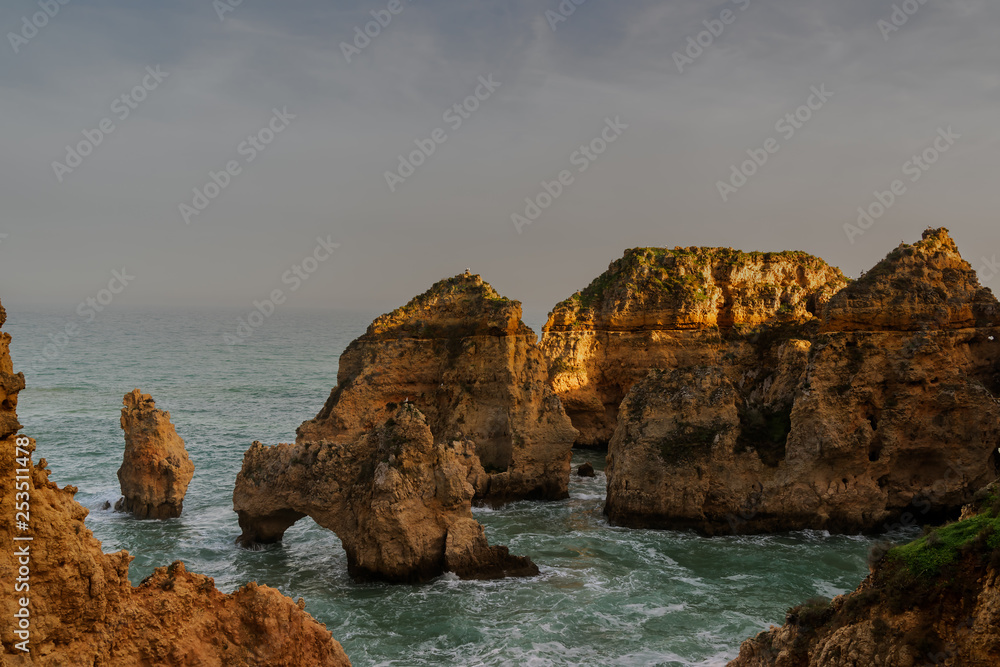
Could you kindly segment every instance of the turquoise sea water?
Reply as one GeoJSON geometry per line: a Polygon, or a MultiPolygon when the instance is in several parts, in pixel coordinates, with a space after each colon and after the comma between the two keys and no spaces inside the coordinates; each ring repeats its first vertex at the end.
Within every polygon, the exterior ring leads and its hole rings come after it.
{"type": "MultiPolygon", "coordinates": [[[[251,553],[233,545],[239,530],[230,496],[245,450],[254,439],[269,444],[294,441],[295,427],[318,412],[335,382],[339,354],[378,313],[279,311],[239,345],[226,345],[222,334],[235,332],[239,311],[110,309],[88,324],[71,310],[7,309],[15,369],[25,371],[28,388],[21,394],[18,413],[26,434],[38,439],[37,457],[47,457],[56,483],[80,487],[76,499],[91,511],[87,523],[108,552],[127,548],[135,558],[130,575],[136,584],[156,567],[181,559],[190,570],[213,576],[219,588],[227,592],[253,579],[295,598],[304,597],[307,610],[329,627],[356,665],[721,665],[735,656],[742,640],[783,621],[786,608],[815,596],[831,596],[853,589],[865,577],[869,538],[806,532],[774,536],[703,538],[687,533],[612,528],[603,520],[604,477],[571,480],[571,499],[553,503],[518,502],[498,510],[475,509],[492,543],[507,544],[513,553],[531,555],[542,571],[536,579],[465,583],[447,575],[422,586],[357,585],[347,577],[345,556],[336,536],[304,518],[286,533],[284,543],[251,553]],[[197,467],[180,519],[142,523],[100,507],[120,497],[116,475],[124,445],[118,419],[122,396],[135,387],[152,394],[159,408],[168,410],[197,467]],[[69,321],[78,323],[80,331],[66,341],[58,335],[69,321]]],[[[588,460],[603,470],[603,455],[581,451],[573,464],[588,460]]]]}

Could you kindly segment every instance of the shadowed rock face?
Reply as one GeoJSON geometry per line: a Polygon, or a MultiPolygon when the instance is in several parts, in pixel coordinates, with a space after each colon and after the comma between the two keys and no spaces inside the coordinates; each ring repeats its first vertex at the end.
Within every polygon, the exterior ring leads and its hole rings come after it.
{"type": "Polygon", "coordinates": [[[141,394],[138,388],[124,396],[120,420],[126,443],[123,463],[118,472],[123,497],[115,505],[116,510],[132,513],[138,519],[166,519],[180,516],[186,491],[194,472],[194,465],[188,456],[183,440],[178,436],[167,412],[155,408],[155,403],[149,394],[141,394]]]}
{"type": "Polygon", "coordinates": [[[376,319],[365,334],[350,344],[341,357],[337,384],[318,417],[302,424],[297,433],[297,444],[348,444],[392,415],[398,405],[408,401],[423,413],[436,442],[470,439],[487,476],[475,481],[476,498],[497,502],[520,499],[559,499],[567,497],[572,442],[577,434],[547,382],[547,368],[533,332],[521,322],[520,303],[503,298],[477,275],[462,275],[439,282],[403,307],[376,319]]]}
{"type": "Polygon", "coordinates": [[[425,416],[411,404],[399,406],[387,421],[349,443],[301,443],[265,447],[257,441],[246,453],[234,492],[234,506],[243,532],[238,541],[246,547],[279,541],[287,528],[305,515],[338,534],[347,553],[350,573],[357,578],[398,582],[423,581],[450,570],[463,578],[493,578],[536,575],[539,571],[529,559],[509,555],[506,548],[488,546],[482,527],[472,518],[471,505],[475,486],[484,484],[486,476],[470,440],[436,443],[425,416]]]}
{"type": "MultiPolygon", "coordinates": [[[[30,653],[26,655],[12,645],[11,624],[5,620],[0,664],[137,667],[149,665],[186,666],[260,665],[350,667],[346,655],[327,630],[299,606],[273,589],[251,583],[226,596],[217,590],[211,578],[187,572],[181,562],[157,570],[137,587],[132,587],[127,576],[131,557],[125,550],[106,555],[83,521],[89,512],[74,500],[75,487],[60,488],[50,481],[46,461],[16,461],[18,444],[33,457],[36,442],[29,438],[16,438],[16,387],[23,387],[23,376],[13,374],[7,347],[9,336],[2,333],[0,351],[0,382],[10,390],[3,403],[6,419],[0,420],[0,493],[0,507],[13,508],[15,471],[27,468],[30,481],[30,542],[14,542],[12,537],[27,535],[15,527],[13,512],[0,512],[0,541],[5,547],[0,562],[0,581],[14,583],[19,562],[12,553],[27,543],[30,555],[30,623],[30,653]]],[[[19,606],[16,595],[0,595],[0,615],[11,620],[19,606]]]]}
{"type": "Polygon", "coordinates": [[[626,394],[609,448],[607,514],[613,523],[637,527],[690,528],[706,533],[755,533],[810,528],[839,532],[878,531],[908,511],[924,520],[957,513],[973,492],[999,473],[996,449],[1000,443],[1000,336],[995,320],[978,320],[980,327],[956,328],[964,316],[942,316],[936,329],[924,316],[940,303],[947,303],[947,313],[996,312],[989,290],[981,290],[944,230],[934,230],[916,245],[896,251],[867,275],[878,276],[879,301],[907,311],[898,314],[904,329],[892,332],[876,320],[872,330],[831,331],[831,322],[863,322],[844,308],[854,284],[829,302],[841,314],[817,319],[719,335],[666,371],[652,370],[626,394]],[[933,275],[935,266],[947,266],[965,278],[947,299],[936,289],[918,289],[894,275],[933,275]],[[918,320],[926,325],[921,331],[910,328],[918,320]],[[892,297],[893,285],[907,294],[892,297]]]}
{"type": "Polygon", "coordinates": [[[859,665],[952,665],[966,667],[991,667],[1000,663],[1000,532],[999,503],[1000,487],[994,483],[992,490],[985,490],[992,498],[993,507],[964,510],[962,521],[938,529],[912,543],[893,549],[871,563],[871,575],[852,593],[829,600],[814,599],[790,609],[782,627],[774,627],[742,643],[739,655],[728,667],[853,667],[859,665]]]}
{"type": "Polygon", "coordinates": [[[580,434],[576,444],[584,446],[607,445],[615,428],[618,407],[630,388],[652,368],[671,368],[713,363],[722,345],[719,333],[768,324],[811,321],[833,294],[847,284],[841,272],[822,260],[802,252],[746,253],[726,248],[679,248],[631,248],[583,291],[556,305],[545,326],[540,346],[549,362],[551,383],[580,434]]]}

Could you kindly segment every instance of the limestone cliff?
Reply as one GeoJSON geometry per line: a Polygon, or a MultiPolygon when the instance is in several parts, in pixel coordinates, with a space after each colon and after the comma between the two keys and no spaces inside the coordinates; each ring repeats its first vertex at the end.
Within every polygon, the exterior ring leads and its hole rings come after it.
{"type": "MultiPolygon", "coordinates": [[[[7,347],[9,336],[2,333],[0,352],[0,380],[6,392],[0,423],[0,543],[0,582],[12,587],[17,577],[30,587],[15,594],[8,588],[0,598],[0,614],[5,618],[0,664],[95,667],[270,665],[291,667],[301,665],[350,666],[346,654],[325,628],[291,600],[271,588],[250,584],[227,596],[217,591],[211,578],[187,572],[181,562],[159,569],[135,588],[128,582],[130,555],[124,551],[106,555],[83,521],[89,512],[74,500],[75,487],[60,488],[50,480],[45,460],[32,461],[36,446],[33,439],[15,436],[19,427],[14,409],[24,376],[13,374],[7,347]],[[22,531],[15,522],[16,481],[28,484],[30,528],[22,531]],[[14,646],[25,638],[16,636],[12,620],[20,609],[20,594],[29,600],[27,654],[14,646]],[[14,542],[14,536],[34,539],[14,542]]],[[[4,318],[0,306],[0,325],[4,318]]]]}
{"type": "Polygon", "coordinates": [[[675,336],[656,337],[649,332],[632,348],[616,344],[615,354],[624,358],[630,348],[638,351],[629,361],[644,379],[632,385],[623,400],[609,447],[607,513],[612,523],[636,527],[691,528],[707,534],[764,532],[808,528],[842,532],[875,531],[917,505],[926,519],[956,514],[973,492],[1000,471],[996,449],[1000,441],[1000,329],[996,325],[996,300],[979,285],[944,230],[930,230],[919,243],[894,252],[867,275],[877,276],[881,303],[909,304],[914,313],[938,312],[931,306],[946,302],[948,313],[979,313],[978,327],[964,328],[944,324],[963,320],[950,315],[915,331],[909,325],[923,316],[902,317],[903,329],[833,330],[832,323],[846,320],[853,294],[871,294],[872,287],[851,285],[828,301],[842,315],[803,316],[756,326],[703,331],[679,344],[675,336]],[[955,271],[963,280],[915,289],[895,274],[935,276],[934,270],[921,268],[921,263],[955,271]],[[890,289],[906,290],[905,296],[891,297],[890,289]]]}
{"type": "Polygon", "coordinates": [[[719,332],[778,323],[803,322],[813,320],[833,294],[847,284],[841,272],[815,257],[802,252],[746,253],[726,248],[679,248],[633,248],[581,292],[556,305],[544,328],[541,346],[549,362],[552,385],[580,434],[577,445],[593,446],[608,444],[615,426],[618,407],[632,385],[653,368],[671,368],[711,363],[721,354],[719,332]]]}
{"type": "Polygon", "coordinates": [[[166,519],[180,516],[186,491],[194,472],[194,465],[187,453],[183,440],[178,436],[167,412],[157,409],[151,396],[136,389],[124,396],[120,422],[125,438],[125,449],[123,463],[118,472],[123,497],[115,506],[115,510],[129,512],[141,519],[166,519]]]}
{"type": "Polygon", "coordinates": [[[1000,663],[1000,485],[984,491],[977,500],[978,509],[969,509],[961,521],[937,529],[909,544],[894,548],[883,555],[873,554],[872,572],[855,592],[831,600],[814,599],[790,609],[783,627],[774,627],[743,643],[738,658],[728,664],[732,667],[853,667],[859,665],[946,665],[956,667],[992,667],[1000,663]]]}
{"type": "Polygon", "coordinates": [[[894,250],[879,264],[830,300],[824,312],[823,331],[902,331],[959,329],[989,326],[997,323],[1000,317],[997,301],[989,289],[980,286],[975,271],[961,256],[956,245],[944,228],[926,230],[921,240],[914,245],[902,244],[894,250]]]}
{"type": "Polygon", "coordinates": [[[349,571],[357,578],[403,582],[427,580],[450,570],[463,578],[493,578],[536,575],[539,571],[529,559],[510,555],[505,547],[488,546],[482,527],[472,518],[471,505],[475,486],[484,484],[486,476],[470,440],[436,442],[426,418],[412,403],[405,403],[382,424],[358,435],[354,442],[304,442],[266,447],[257,442],[246,452],[233,497],[242,530],[239,542],[247,547],[280,540],[286,529],[305,515],[338,534],[347,553],[349,571]]]}
{"type": "Polygon", "coordinates": [[[488,476],[475,482],[477,498],[499,502],[524,498],[555,499],[567,497],[571,449],[576,432],[547,381],[547,366],[532,331],[521,322],[521,304],[502,297],[477,275],[461,275],[439,282],[404,306],[373,321],[366,334],[351,343],[341,357],[336,387],[317,417],[301,425],[297,433],[298,445],[348,444],[392,415],[397,405],[409,401],[425,415],[435,441],[470,440],[488,476]]]}

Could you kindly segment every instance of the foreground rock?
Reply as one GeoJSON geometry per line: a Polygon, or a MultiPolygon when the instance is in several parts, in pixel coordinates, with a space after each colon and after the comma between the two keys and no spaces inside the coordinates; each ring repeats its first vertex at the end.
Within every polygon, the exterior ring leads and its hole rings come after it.
{"type": "Polygon", "coordinates": [[[123,497],[114,505],[117,511],[131,512],[138,519],[166,519],[180,516],[186,491],[194,473],[194,465],[187,453],[183,440],[178,436],[167,412],[155,408],[155,403],[149,394],[141,394],[138,388],[124,396],[121,414],[121,424],[126,442],[123,463],[118,472],[123,497]]]}
{"type": "Polygon", "coordinates": [[[365,335],[352,342],[341,356],[337,384],[319,415],[298,428],[298,445],[350,444],[391,415],[399,404],[409,401],[425,415],[435,441],[472,440],[475,453],[488,475],[474,481],[476,498],[498,502],[520,499],[560,499],[568,496],[571,447],[577,434],[547,382],[547,368],[533,332],[521,322],[521,304],[502,297],[477,275],[462,275],[439,282],[406,305],[375,320],[365,335]]]}
{"type": "MultiPolygon", "coordinates": [[[[30,532],[16,530],[13,511],[0,513],[0,540],[4,545],[0,563],[0,580],[14,583],[20,565],[13,551],[29,548],[30,589],[21,593],[29,599],[30,631],[26,654],[14,645],[25,639],[11,633],[20,598],[7,592],[0,597],[0,612],[6,620],[0,664],[104,667],[175,666],[201,665],[350,666],[346,655],[327,630],[299,606],[272,588],[250,584],[227,596],[216,590],[211,578],[187,572],[181,562],[157,570],[136,588],[127,579],[131,557],[125,550],[106,555],[83,521],[89,512],[74,500],[75,487],[60,488],[50,481],[45,459],[34,462],[35,441],[16,437],[16,389],[23,386],[23,375],[14,375],[7,348],[8,334],[1,334],[0,382],[9,392],[3,403],[4,420],[0,423],[0,479],[14,481],[16,473],[30,478],[30,532]],[[31,534],[31,542],[14,542],[12,538],[31,534]]],[[[0,483],[0,507],[14,508],[14,483],[0,483]]],[[[5,318],[0,306],[0,326],[5,318]]]]}
{"type": "Polygon", "coordinates": [[[412,404],[403,404],[381,425],[359,435],[353,443],[303,443],[265,447],[256,441],[246,453],[234,492],[234,507],[243,531],[238,541],[245,547],[280,541],[286,529],[305,515],[337,534],[347,552],[349,572],[357,578],[401,582],[424,581],[450,570],[463,578],[487,579],[538,574],[538,569],[529,559],[510,555],[504,546],[488,546],[482,527],[472,518],[471,505],[475,486],[484,484],[486,475],[469,440],[436,443],[426,417],[412,404]]]}
{"type": "Polygon", "coordinates": [[[652,368],[671,368],[713,363],[727,351],[719,333],[781,322],[801,322],[815,319],[828,299],[847,283],[841,272],[818,258],[802,252],[746,253],[726,248],[631,248],[587,288],[555,306],[544,328],[541,345],[550,366],[552,384],[579,433],[578,446],[607,446],[616,425],[618,408],[630,388],[652,368]]]}
{"type": "MultiPolygon", "coordinates": [[[[770,532],[809,528],[842,532],[877,531],[907,512],[920,514],[925,521],[956,515],[974,492],[1000,472],[996,448],[1000,438],[1000,348],[996,301],[978,282],[945,230],[930,230],[918,244],[898,248],[866,276],[834,295],[820,317],[805,317],[758,327],[704,332],[700,344],[690,339],[683,352],[633,385],[623,401],[608,450],[606,513],[613,523],[625,526],[692,529],[708,534],[770,532]],[[871,303],[897,309],[903,330],[886,330],[881,319],[868,330],[836,331],[836,322],[862,323],[871,313],[852,316],[852,303],[871,303]],[[977,313],[976,328],[960,328],[964,313],[977,313]],[[926,314],[937,312],[941,318],[928,321],[926,314]],[[916,320],[927,326],[912,331],[916,320]]],[[[643,358],[651,359],[651,338],[643,358]]]]}
{"type": "Polygon", "coordinates": [[[729,667],[852,667],[859,665],[947,665],[966,667],[990,667],[1000,664],[1000,485],[994,485],[979,497],[977,510],[968,511],[964,520],[938,529],[912,543],[892,550],[872,564],[872,573],[854,593],[831,600],[815,599],[790,609],[784,626],[770,629],[743,643],[738,658],[729,667]]]}

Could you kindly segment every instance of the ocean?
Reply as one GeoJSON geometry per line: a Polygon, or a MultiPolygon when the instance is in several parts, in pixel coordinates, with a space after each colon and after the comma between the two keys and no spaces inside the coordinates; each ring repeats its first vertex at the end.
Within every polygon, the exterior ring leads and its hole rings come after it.
{"type": "MultiPolygon", "coordinates": [[[[38,439],[36,458],[47,458],[56,484],[78,486],[77,500],[91,511],[86,521],[107,552],[126,549],[135,557],[129,574],[136,585],[156,567],[181,559],[190,571],[206,574],[226,593],[252,580],[274,587],[294,599],[304,597],[307,611],[328,626],[356,666],[481,665],[622,665],[717,666],[736,656],[741,641],[784,620],[786,609],[815,596],[831,597],[854,589],[867,574],[866,557],[872,538],[807,531],[769,536],[700,537],[692,533],[610,527],[601,515],[604,496],[603,454],[577,451],[573,464],[591,461],[599,472],[594,479],[572,477],[568,501],[518,502],[499,509],[474,508],[492,543],[509,545],[512,553],[530,556],[540,566],[540,577],[468,583],[448,574],[424,585],[355,584],[346,573],[346,557],[336,536],[305,518],[286,532],[284,542],[259,551],[243,551],[233,543],[240,532],[232,504],[232,489],[245,451],[255,439],[268,444],[294,441],[296,426],[317,414],[335,383],[339,355],[350,341],[363,333],[377,312],[282,310],[233,346],[222,338],[235,333],[240,312],[202,309],[130,309],[111,306],[88,323],[71,308],[7,308],[15,371],[25,371],[27,387],[20,395],[18,411],[24,434],[38,439]],[[196,466],[181,518],[141,522],[102,507],[119,499],[117,476],[125,443],[118,421],[123,395],[136,387],[153,396],[159,409],[168,411],[196,466]],[[78,325],[72,337],[64,334],[67,323],[78,325]]],[[[538,332],[541,320],[526,322],[538,332]]]]}

